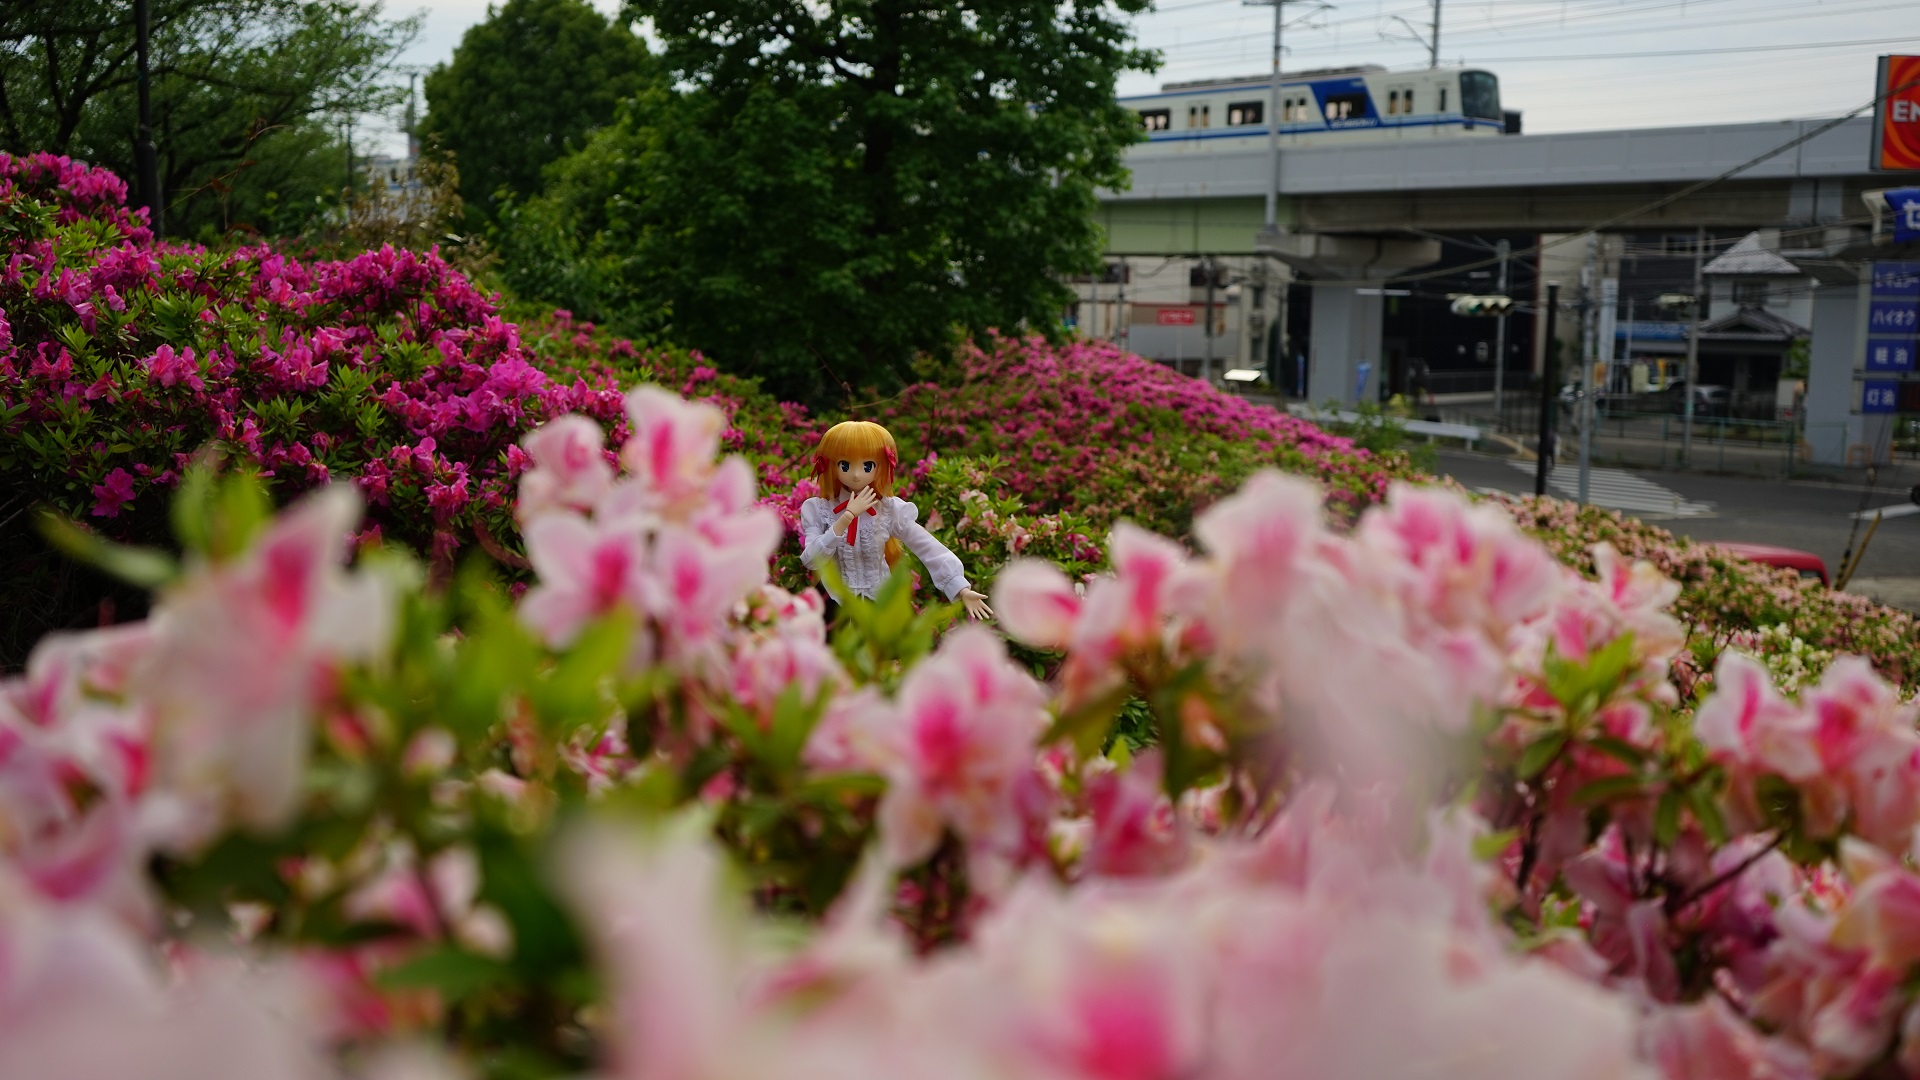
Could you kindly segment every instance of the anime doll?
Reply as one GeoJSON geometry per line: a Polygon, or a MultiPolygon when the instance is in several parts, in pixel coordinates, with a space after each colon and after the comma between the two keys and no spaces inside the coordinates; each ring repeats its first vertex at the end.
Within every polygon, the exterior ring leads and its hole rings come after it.
{"type": "Polygon", "coordinates": [[[937,589],[951,601],[961,602],[974,620],[993,617],[985,596],[969,586],[961,561],[918,523],[916,506],[891,495],[898,462],[895,440],[883,426],[867,421],[846,421],[832,427],[821,439],[814,456],[814,474],[818,490],[829,497],[808,498],[799,511],[804,540],[801,561],[811,571],[831,557],[847,590],[871,601],[906,548],[924,563],[937,589]]]}

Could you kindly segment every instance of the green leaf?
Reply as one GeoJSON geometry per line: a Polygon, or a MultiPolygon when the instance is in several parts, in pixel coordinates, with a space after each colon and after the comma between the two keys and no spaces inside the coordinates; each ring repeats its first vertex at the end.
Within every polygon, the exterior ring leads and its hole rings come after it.
{"type": "Polygon", "coordinates": [[[1630,766],[1638,767],[1644,765],[1648,758],[1648,753],[1614,736],[1600,736],[1584,741],[1586,745],[1630,766]]]}
{"type": "Polygon", "coordinates": [[[1516,775],[1523,780],[1531,779],[1543,771],[1567,744],[1568,736],[1564,730],[1554,730],[1528,745],[1522,754],[1516,769],[1516,775]]]}
{"type": "Polygon", "coordinates": [[[1518,829],[1507,829],[1481,835],[1474,838],[1471,845],[1472,854],[1477,859],[1483,861],[1490,860],[1503,854],[1519,836],[1518,829]]]}
{"type": "Polygon", "coordinates": [[[1070,739],[1083,759],[1095,755],[1105,743],[1108,731],[1120,709],[1132,696],[1131,688],[1122,684],[1058,716],[1041,739],[1041,745],[1050,745],[1063,739],[1070,739]]]}
{"type": "Polygon", "coordinates": [[[1589,656],[1583,664],[1560,658],[1551,648],[1543,660],[1543,672],[1549,692],[1571,715],[1582,716],[1592,712],[1615,689],[1634,662],[1634,642],[1631,633],[1624,633],[1589,656]]]}
{"type": "Polygon", "coordinates": [[[177,579],[179,566],[172,556],[158,549],[117,544],[49,510],[41,510],[37,518],[40,531],[51,546],[78,562],[95,567],[116,578],[145,589],[156,589],[177,579]]]}
{"type": "Polygon", "coordinates": [[[1662,795],[1656,806],[1654,818],[1654,840],[1662,847],[1670,847],[1678,837],[1682,804],[1682,794],[1678,791],[1669,787],[1662,795]]]}
{"type": "Polygon", "coordinates": [[[1575,805],[1589,806],[1611,801],[1620,798],[1636,796],[1642,793],[1645,787],[1645,778],[1636,774],[1621,774],[1595,780],[1584,785],[1573,794],[1575,805]]]}
{"type": "Polygon", "coordinates": [[[1709,783],[1699,782],[1689,787],[1686,792],[1687,803],[1708,839],[1716,845],[1724,843],[1727,838],[1727,827],[1717,802],[1717,798],[1709,783]]]}
{"type": "Polygon", "coordinates": [[[375,977],[378,984],[389,989],[428,988],[436,990],[450,1002],[457,1002],[476,992],[512,981],[512,970],[500,961],[468,952],[453,946],[444,946],[383,971],[375,977]]]}

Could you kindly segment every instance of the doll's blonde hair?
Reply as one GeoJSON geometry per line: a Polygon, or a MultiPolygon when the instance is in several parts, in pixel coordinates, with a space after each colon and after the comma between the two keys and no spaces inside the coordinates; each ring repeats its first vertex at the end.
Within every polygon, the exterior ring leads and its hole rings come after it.
{"type": "MultiPolygon", "coordinates": [[[[894,438],[882,425],[868,421],[852,420],[836,424],[823,435],[814,453],[814,477],[820,497],[837,506],[841,490],[836,468],[838,462],[844,460],[858,464],[869,460],[875,462],[876,470],[872,486],[879,498],[892,496],[898,461],[898,452],[894,438]]],[[[885,558],[890,571],[905,551],[898,539],[890,537],[885,547],[885,558]]]]}

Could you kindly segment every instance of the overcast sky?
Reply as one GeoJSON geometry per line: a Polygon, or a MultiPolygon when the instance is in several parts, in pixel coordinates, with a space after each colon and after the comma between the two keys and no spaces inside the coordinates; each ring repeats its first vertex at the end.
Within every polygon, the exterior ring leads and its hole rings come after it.
{"type": "MultiPolygon", "coordinates": [[[[1920,53],[1919,0],[1442,0],[1441,62],[1480,65],[1500,76],[1504,107],[1523,111],[1527,132],[1552,132],[1837,116],[1872,98],[1875,58],[1882,53],[1920,53]]],[[[1242,0],[1160,0],[1159,9],[1137,19],[1139,42],[1162,53],[1161,71],[1123,77],[1121,94],[1152,92],[1160,82],[1264,73],[1270,64],[1272,8],[1247,6],[1242,0]]],[[[1375,63],[1399,69],[1425,67],[1428,53],[1424,39],[1432,16],[1431,0],[1287,0],[1286,70],[1375,63]]],[[[448,59],[466,29],[486,17],[487,0],[437,0],[425,6],[425,27],[405,62],[425,68],[448,59]]],[[[390,12],[410,11],[408,0],[390,0],[390,12]]],[[[601,11],[617,11],[617,0],[595,0],[601,11]]]]}

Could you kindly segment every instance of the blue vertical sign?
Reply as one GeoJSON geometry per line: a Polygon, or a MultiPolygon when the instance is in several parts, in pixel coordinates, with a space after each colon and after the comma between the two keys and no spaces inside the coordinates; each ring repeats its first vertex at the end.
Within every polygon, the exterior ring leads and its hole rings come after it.
{"type": "Polygon", "coordinates": [[[1885,198],[1893,216],[1893,243],[1902,244],[1920,241],[1920,188],[1906,188],[1887,191],[1885,198]]]}
{"type": "MultiPolygon", "coordinates": [[[[1873,264],[1863,368],[1869,374],[1902,374],[1915,372],[1920,355],[1920,262],[1878,262],[1873,264]]],[[[1896,412],[1897,384],[1870,380],[1864,384],[1862,408],[1864,412],[1896,412]]],[[[1920,189],[1915,189],[1915,206],[1920,208],[1920,189]]]]}

